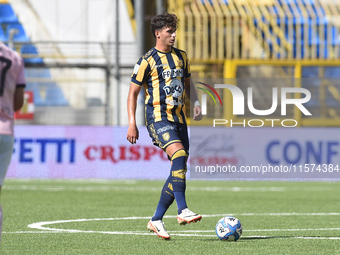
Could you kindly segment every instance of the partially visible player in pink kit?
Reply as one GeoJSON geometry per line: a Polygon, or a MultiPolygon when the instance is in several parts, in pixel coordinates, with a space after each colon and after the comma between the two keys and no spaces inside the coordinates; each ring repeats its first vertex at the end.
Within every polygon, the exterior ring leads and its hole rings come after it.
{"type": "MultiPolygon", "coordinates": [[[[23,60],[19,54],[1,42],[0,43],[0,193],[7,170],[10,163],[13,150],[14,138],[14,112],[18,110],[22,107],[24,99],[25,78],[24,73],[24,64],[23,60]]],[[[0,204],[0,241],[1,239],[2,217],[2,210],[0,204]]]]}

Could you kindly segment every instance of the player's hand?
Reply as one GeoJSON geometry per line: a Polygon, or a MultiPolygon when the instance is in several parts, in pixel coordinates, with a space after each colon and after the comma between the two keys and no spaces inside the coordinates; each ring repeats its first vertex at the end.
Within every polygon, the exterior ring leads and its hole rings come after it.
{"type": "Polygon", "coordinates": [[[194,118],[194,120],[199,121],[201,120],[203,116],[201,112],[201,108],[200,105],[196,105],[198,106],[195,106],[193,110],[194,110],[193,120],[194,118]]]}
{"type": "Polygon", "coordinates": [[[127,139],[131,144],[135,144],[139,138],[139,133],[138,129],[136,125],[129,125],[128,131],[127,134],[127,139]]]}

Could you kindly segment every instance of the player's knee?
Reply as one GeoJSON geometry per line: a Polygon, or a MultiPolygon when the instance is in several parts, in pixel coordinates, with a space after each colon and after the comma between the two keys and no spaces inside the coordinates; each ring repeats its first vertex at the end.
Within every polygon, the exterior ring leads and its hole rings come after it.
{"type": "Polygon", "coordinates": [[[186,163],[188,155],[187,154],[184,149],[179,149],[181,150],[178,150],[173,154],[171,158],[172,164],[172,169],[180,169],[185,168],[186,170],[186,163]]]}

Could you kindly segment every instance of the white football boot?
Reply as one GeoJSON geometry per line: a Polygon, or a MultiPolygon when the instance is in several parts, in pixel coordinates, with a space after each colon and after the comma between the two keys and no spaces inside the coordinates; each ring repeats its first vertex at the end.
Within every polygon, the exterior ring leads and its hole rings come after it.
{"type": "Polygon", "coordinates": [[[166,230],[165,230],[163,221],[161,220],[153,221],[151,219],[147,225],[147,229],[152,232],[154,232],[159,236],[157,237],[162,237],[162,239],[166,239],[166,240],[170,239],[170,236],[166,230]]]}
{"type": "Polygon", "coordinates": [[[191,211],[187,208],[183,210],[182,211],[177,217],[177,220],[180,225],[184,225],[188,223],[194,222],[194,223],[201,220],[202,216],[191,211]]]}

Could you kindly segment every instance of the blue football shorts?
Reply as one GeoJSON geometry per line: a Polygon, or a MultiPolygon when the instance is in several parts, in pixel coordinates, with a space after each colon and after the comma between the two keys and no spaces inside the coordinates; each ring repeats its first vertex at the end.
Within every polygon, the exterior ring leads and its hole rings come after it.
{"type": "Polygon", "coordinates": [[[178,142],[182,144],[187,154],[189,155],[189,142],[187,126],[188,125],[175,122],[165,121],[160,121],[158,122],[152,123],[147,126],[148,131],[151,138],[152,138],[153,144],[159,147],[164,150],[171,144],[178,142]]]}
{"type": "Polygon", "coordinates": [[[1,135],[0,133],[0,186],[2,186],[4,181],[7,170],[11,160],[12,152],[13,154],[14,137],[9,135],[1,135]]]}

